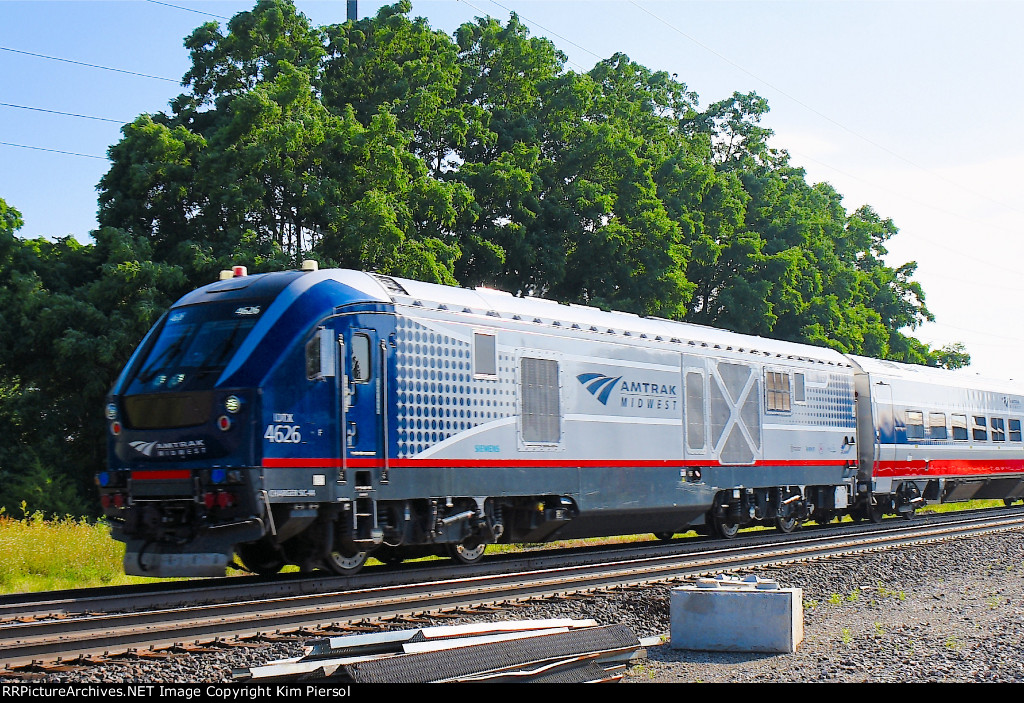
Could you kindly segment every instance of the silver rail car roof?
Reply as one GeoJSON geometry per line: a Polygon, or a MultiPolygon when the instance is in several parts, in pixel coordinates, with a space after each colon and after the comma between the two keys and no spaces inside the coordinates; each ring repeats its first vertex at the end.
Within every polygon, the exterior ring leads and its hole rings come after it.
{"type": "Polygon", "coordinates": [[[375,276],[385,286],[396,305],[416,307],[511,320],[617,336],[626,339],[642,339],[749,353],[757,356],[797,360],[846,367],[851,367],[848,357],[831,349],[740,334],[705,326],[620,312],[607,312],[593,307],[560,303],[535,297],[517,297],[508,293],[486,288],[464,289],[392,277],[375,276]]]}
{"type": "Polygon", "coordinates": [[[1015,380],[986,377],[973,373],[966,369],[953,371],[946,369],[909,364],[851,355],[850,359],[865,372],[873,376],[879,376],[902,380],[943,385],[952,388],[989,391],[999,393],[1004,393],[1024,396],[1024,383],[1015,380]]]}

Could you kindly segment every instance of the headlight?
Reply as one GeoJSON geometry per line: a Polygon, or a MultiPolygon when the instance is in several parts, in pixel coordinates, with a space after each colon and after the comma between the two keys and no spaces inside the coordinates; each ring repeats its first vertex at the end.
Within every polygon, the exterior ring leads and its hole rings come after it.
{"type": "Polygon", "coordinates": [[[239,397],[232,395],[225,400],[225,409],[232,414],[237,414],[242,408],[242,401],[239,397]]]}

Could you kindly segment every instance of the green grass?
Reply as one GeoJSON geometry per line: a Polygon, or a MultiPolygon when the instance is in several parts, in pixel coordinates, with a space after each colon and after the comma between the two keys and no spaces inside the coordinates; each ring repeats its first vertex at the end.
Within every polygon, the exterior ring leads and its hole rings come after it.
{"type": "MultiPolygon", "coordinates": [[[[18,520],[0,510],[0,593],[31,592],[153,582],[151,578],[125,576],[123,569],[124,544],[111,538],[108,524],[68,516],[60,519],[46,519],[41,513],[27,514],[18,520]]],[[[490,545],[488,553],[522,552],[563,547],[574,547],[656,540],[651,534],[568,540],[536,544],[490,545]]],[[[927,506],[920,511],[943,512],[1001,506],[1002,501],[986,500],[927,506]]],[[[829,603],[837,604],[843,600],[843,596],[834,593],[829,603]]],[[[245,573],[229,568],[228,574],[245,573]]],[[[285,567],[293,572],[297,567],[285,567]]]]}
{"type": "Polygon", "coordinates": [[[923,506],[918,512],[921,513],[929,512],[940,513],[954,512],[964,510],[981,509],[985,508],[1000,507],[1004,505],[1002,500],[972,500],[968,501],[923,506]]]}
{"type": "Polygon", "coordinates": [[[123,568],[124,544],[111,539],[107,524],[69,517],[48,520],[40,513],[27,515],[22,519],[14,519],[0,511],[0,589],[0,593],[31,592],[149,582],[153,579],[125,576],[123,568]]]}

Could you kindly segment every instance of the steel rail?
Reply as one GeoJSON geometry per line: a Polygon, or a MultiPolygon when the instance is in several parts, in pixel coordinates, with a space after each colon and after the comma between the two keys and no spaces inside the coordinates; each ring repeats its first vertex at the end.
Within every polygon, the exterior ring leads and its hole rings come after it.
{"type": "MultiPolygon", "coordinates": [[[[724,542],[695,537],[682,538],[666,542],[638,542],[586,547],[558,548],[551,547],[536,551],[490,555],[476,565],[454,565],[448,560],[410,563],[394,566],[370,566],[354,577],[335,576],[323,571],[310,574],[281,574],[271,577],[238,576],[37,593],[15,593],[0,596],[0,629],[13,620],[36,620],[60,618],[75,615],[171,609],[188,605],[243,601],[405,584],[418,581],[434,581],[465,576],[506,573],[557,565],[594,563],[626,558],[632,553],[636,556],[679,555],[700,551],[705,552],[731,544],[765,543],[788,539],[798,541],[832,532],[859,532],[888,529],[897,524],[909,529],[908,523],[894,518],[880,525],[847,523],[809,526],[787,537],[770,530],[742,532],[734,541],[724,542]]],[[[918,517],[934,523],[946,523],[984,515],[1024,515],[1024,508],[1014,507],[929,515],[918,517]]]]}
{"type": "Polygon", "coordinates": [[[890,523],[859,535],[818,535],[808,532],[770,548],[754,539],[750,544],[714,543],[717,548],[687,554],[629,555],[583,564],[540,567],[526,571],[448,578],[412,584],[371,587],[339,592],[309,594],[91,617],[69,617],[60,620],[5,624],[0,633],[0,661],[8,667],[101,655],[116,655],[135,651],[309,630],[373,619],[399,617],[605,588],[617,585],[629,586],[731,570],[887,548],[1024,527],[1024,513],[955,519],[938,524],[890,523]]]}

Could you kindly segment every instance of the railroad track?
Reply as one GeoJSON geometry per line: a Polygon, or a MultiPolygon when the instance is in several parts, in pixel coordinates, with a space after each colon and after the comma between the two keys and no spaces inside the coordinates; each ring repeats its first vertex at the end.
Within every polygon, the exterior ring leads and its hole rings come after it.
{"type": "Polygon", "coordinates": [[[150,603],[179,601],[172,606],[96,614],[97,610],[124,608],[124,593],[92,598],[63,597],[2,603],[6,620],[0,628],[0,660],[7,668],[136,652],[151,652],[172,647],[201,647],[206,643],[279,635],[283,633],[313,633],[324,628],[341,628],[361,621],[420,615],[613,587],[695,577],[699,575],[968,536],[1024,527],[1024,509],[1010,509],[953,514],[915,521],[889,520],[880,525],[859,525],[854,528],[806,530],[783,537],[772,532],[754,533],[731,542],[679,540],[672,543],[635,545],[611,550],[558,552],[495,560],[473,570],[440,568],[372,570],[364,577],[321,580],[302,578],[271,583],[254,581],[232,585],[217,579],[212,590],[205,581],[196,587],[163,592],[152,590],[145,597],[150,603]]]}

